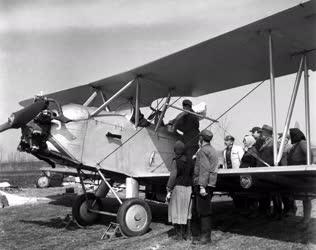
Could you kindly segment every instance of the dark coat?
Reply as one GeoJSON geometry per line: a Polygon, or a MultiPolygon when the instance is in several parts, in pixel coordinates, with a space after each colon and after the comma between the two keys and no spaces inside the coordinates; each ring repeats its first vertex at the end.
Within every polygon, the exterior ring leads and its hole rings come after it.
{"type": "MultiPolygon", "coordinates": [[[[265,162],[271,166],[275,165],[274,164],[273,147],[273,141],[272,137],[268,137],[265,141],[261,147],[258,151],[258,156],[265,162]]],[[[260,167],[265,167],[266,165],[258,159],[257,160],[257,166],[260,167]]]]}
{"type": "Polygon", "coordinates": [[[175,186],[192,186],[192,182],[193,166],[192,161],[188,159],[187,158],[187,157],[183,155],[177,157],[173,159],[173,163],[171,169],[170,177],[169,177],[167,185],[167,188],[170,192],[174,187],[175,186]]]}
{"type": "MultiPolygon", "coordinates": [[[[297,128],[291,128],[290,130],[290,134],[291,142],[293,145],[291,149],[288,154],[287,161],[288,159],[288,165],[306,165],[307,163],[307,144],[305,136],[302,131],[297,128]]],[[[312,151],[311,156],[313,159],[312,155],[312,151]]]]}
{"type": "MultiPolygon", "coordinates": [[[[173,121],[174,129],[183,132],[183,136],[179,139],[186,144],[186,147],[195,146],[193,145],[198,145],[199,133],[199,120],[197,116],[185,112],[181,112],[173,121]]],[[[193,109],[189,111],[193,112],[193,109]]]]}
{"type": "Polygon", "coordinates": [[[252,147],[247,150],[244,154],[241,160],[240,168],[244,168],[255,167],[257,166],[257,158],[258,152],[254,145],[252,147]]]}

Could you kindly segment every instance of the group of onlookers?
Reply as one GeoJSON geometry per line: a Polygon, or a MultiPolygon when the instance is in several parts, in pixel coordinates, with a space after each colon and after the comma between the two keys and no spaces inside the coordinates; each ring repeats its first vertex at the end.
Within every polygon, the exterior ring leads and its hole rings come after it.
{"type": "MultiPolygon", "coordinates": [[[[181,131],[181,135],[178,134],[179,138],[174,147],[175,158],[173,160],[167,185],[167,194],[166,199],[169,203],[168,212],[168,220],[174,225],[175,235],[175,239],[186,239],[189,232],[192,234],[192,244],[205,244],[211,241],[211,200],[216,183],[219,160],[218,153],[210,143],[213,137],[212,131],[206,130],[199,132],[199,120],[192,110],[192,102],[189,100],[183,100],[183,111],[174,119],[168,123],[173,126],[173,131],[181,131]],[[192,230],[188,232],[188,220],[191,220],[192,230]]],[[[272,127],[268,125],[264,125],[261,127],[255,127],[250,130],[251,135],[246,135],[243,139],[243,147],[235,144],[235,138],[229,134],[223,139],[226,147],[223,153],[223,168],[228,169],[274,166],[273,133],[272,127]]],[[[273,212],[280,218],[284,215],[295,214],[296,210],[295,202],[291,193],[281,194],[276,192],[271,194],[263,193],[261,198],[257,199],[249,199],[248,201],[253,206],[258,203],[256,212],[269,215],[271,201],[273,201],[273,212]]],[[[306,164],[306,140],[304,135],[298,128],[292,128],[286,137],[284,149],[279,165],[297,165],[306,164]],[[292,147],[287,143],[291,139],[292,147]]],[[[306,222],[310,219],[311,209],[311,202],[308,198],[303,201],[304,209],[304,221],[306,222]]],[[[282,134],[279,134],[279,148],[282,134]]]]}
{"type": "MultiPolygon", "coordinates": [[[[234,138],[230,135],[226,136],[224,140],[226,147],[223,153],[223,168],[227,169],[234,168],[242,168],[257,167],[274,166],[273,139],[273,130],[271,126],[267,125],[263,125],[261,129],[260,127],[255,127],[250,130],[251,135],[246,135],[243,140],[244,147],[234,144],[234,138]]],[[[307,144],[306,139],[302,131],[297,128],[291,128],[288,135],[285,136],[283,153],[278,166],[303,165],[307,165],[307,144]],[[291,140],[291,145],[289,144],[289,140],[291,140]]],[[[263,198],[258,201],[259,205],[259,211],[263,213],[270,214],[270,202],[272,199],[273,205],[273,216],[280,219],[284,216],[295,214],[296,210],[295,200],[291,193],[281,194],[276,192],[271,194],[263,194],[263,198]]],[[[307,224],[310,219],[311,215],[311,200],[306,197],[303,201],[304,217],[303,222],[307,224]]],[[[282,136],[282,133],[279,133],[277,147],[280,148],[282,136]]]]}

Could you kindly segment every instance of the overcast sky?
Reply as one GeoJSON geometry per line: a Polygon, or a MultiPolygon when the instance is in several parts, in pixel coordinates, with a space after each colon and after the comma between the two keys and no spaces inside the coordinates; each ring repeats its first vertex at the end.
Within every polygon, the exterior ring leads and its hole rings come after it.
{"type": "MultiPolygon", "coordinates": [[[[105,1],[67,0],[22,0],[0,0],[0,123],[4,122],[10,114],[20,108],[17,102],[32,97],[42,91],[46,93],[68,88],[100,79],[138,66],[244,25],[299,4],[302,0],[269,0],[199,1],[185,0],[152,1],[144,0],[140,1],[120,0],[105,1]]],[[[253,126],[265,123],[271,124],[268,80],[263,86],[227,116],[229,131],[241,141],[243,135],[253,126]]],[[[195,102],[206,101],[208,105],[208,114],[214,118],[220,114],[254,86],[254,84],[243,87],[198,98],[195,102]]],[[[295,77],[293,75],[277,79],[278,109],[278,127],[283,126],[291,91],[295,77]]],[[[16,149],[20,135],[19,131],[10,130],[0,134],[0,147],[8,152],[16,149]]],[[[298,100],[294,115],[293,121],[298,120],[304,129],[303,102],[298,100]]],[[[216,145],[222,146],[222,137],[216,137],[216,145]]],[[[311,73],[311,86],[315,82],[315,75],[311,73]]],[[[304,93],[300,90],[300,96],[304,93]]]]}

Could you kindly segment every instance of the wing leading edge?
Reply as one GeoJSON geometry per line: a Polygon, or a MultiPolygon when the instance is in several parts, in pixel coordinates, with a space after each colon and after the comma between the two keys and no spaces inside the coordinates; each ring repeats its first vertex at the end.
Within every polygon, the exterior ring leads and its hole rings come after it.
{"type": "MultiPolygon", "coordinates": [[[[82,104],[95,90],[95,88],[102,90],[105,95],[109,97],[121,88],[129,81],[139,76],[141,87],[141,97],[140,101],[143,106],[149,105],[154,100],[166,96],[171,88],[173,96],[197,96],[224,90],[264,80],[269,78],[268,49],[268,30],[272,32],[274,44],[274,50],[275,76],[277,77],[297,72],[301,52],[308,51],[309,69],[316,70],[316,1],[312,0],[237,29],[147,64],[128,71],[84,85],[50,94],[48,96],[58,100],[61,104],[74,103],[82,104]]],[[[123,99],[133,97],[135,93],[135,87],[132,87],[122,94],[123,99]]],[[[102,102],[101,98],[97,98],[92,105],[99,106],[102,102]]],[[[27,105],[30,100],[21,101],[20,105],[27,105]]]]}

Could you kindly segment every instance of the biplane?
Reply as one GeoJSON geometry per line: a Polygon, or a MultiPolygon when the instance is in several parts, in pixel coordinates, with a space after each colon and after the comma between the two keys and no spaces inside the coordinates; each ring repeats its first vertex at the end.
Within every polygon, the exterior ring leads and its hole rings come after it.
{"type": "MultiPolygon", "coordinates": [[[[309,1],[188,48],[134,69],[87,84],[27,100],[20,103],[24,108],[12,114],[0,128],[0,132],[12,128],[21,128],[22,136],[18,149],[27,152],[48,163],[53,167],[58,164],[74,168],[80,178],[84,193],[75,199],[72,210],[73,216],[80,225],[92,225],[100,214],[115,215],[125,235],[131,236],[140,235],[146,232],[151,222],[151,211],[146,201],[139,198],[139,185],[146,186],[146,199],[158,199],[164,197],[165,187],[169,174],[169,167],[173,157],[173,146],[178,136],[163,125],[163,119],[167,109],[175,107],[171,101],[173,97],[190,96],[194,97],[270,79],[274,153],[274,166],[243,169],[220,169],[218,173],[217,191],[240,192],[256,194],[278,191],[294,193],[295,195],[314,197],[316,193],[316,165],[312,165],[310,152],[307,156],[307,165],[295,166],[278,166],[283,149],[285,136],[289,127],[298,89],[302,75],[304,74],[307,146],[311,149],[310,114],[315,115],[315,110],[310,113],[308,70],[316,70],[316,1],[309,1]],[[275,77],[297,73],[279,150],[277,146],[275,77]],[[85,170],[94,172],[102,181],[94,193],[86,192],[83,180],[85,170]],[[108,213],[99,200],[105,198],[111,189],[120,205],[117,214],[108,213]],[[126,199],[122,200],[113,189],[113,182],[126,182],[126,199]],[[154,110],[149,120],[140,113],[140,108],[150,106],[154,110]],[[154,100],[160,100],[161,105],[152,106],[154,100]]],[[[201,118],[210,120],[210,125],[217,120],[202,115],[201,118]]]]}

